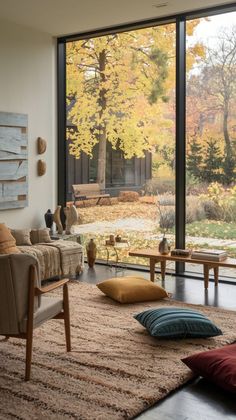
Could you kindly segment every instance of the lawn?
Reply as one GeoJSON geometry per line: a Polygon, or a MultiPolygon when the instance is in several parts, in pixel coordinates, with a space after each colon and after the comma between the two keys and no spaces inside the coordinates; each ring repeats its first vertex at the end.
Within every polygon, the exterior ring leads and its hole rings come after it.
{"type": "Polygon", "coordinates": [[[222,221],[218,221],[208,220],[204,219],[206,220],[198,221],[186,225],[186,231],[187,235],[191,236],[200,237],[210,238],[225,239],[231,239],[236,241],[236,223],[227,223],[222,221]]]}

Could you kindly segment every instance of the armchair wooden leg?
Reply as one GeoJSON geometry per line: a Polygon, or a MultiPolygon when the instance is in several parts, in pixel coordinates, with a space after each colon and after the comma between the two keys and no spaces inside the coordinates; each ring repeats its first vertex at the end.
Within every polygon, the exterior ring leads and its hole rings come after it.
{"type": "Polygon", "coordinates": [[[33,335],[33,329],[27,334],[26,345],[26,359],[25,376],[25,381],[29,381],[30,379],[31,368],[32,354],[33,335]]]}
{"type": "Polygon", "coordinates": [[[70,352],[71,350],[71,343],[70,324],[70,320],[69,305],[68,286],[66,283],[63,288],[63,300],[64,318],[65,332],[66,342],[66,346],[67,352],[70,352]]]}
{"type": "Polygon", "coordinates": [[[30,279],[29,286],[28,307],[27,327],[26,334],[26,358],[25,377],[25,381],[29,381],[30,377],[31,369],[32,354],[33,332],[33,327],[34,305],[34,295],[35,297],[34,290],[35,284],[36,268],[33,264],[30,267],[30,279]]]}

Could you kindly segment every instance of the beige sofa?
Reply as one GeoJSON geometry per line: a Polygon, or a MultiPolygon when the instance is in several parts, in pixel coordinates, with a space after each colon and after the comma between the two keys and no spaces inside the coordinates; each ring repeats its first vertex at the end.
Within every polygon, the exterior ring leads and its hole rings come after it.
{"type": "Polygon", "coordinates": [[[19,250],[23,253],[29,254],[36,258],[39,262],[40,278],[43,280],[48,279],[53,277],[66,276],[73,276],[81,273],[84,267],[84,258],[83,247],[79,244],[72,241],[56,240],[49,243],[40,243],[32,245],[27,245],[17,246],[19,250]]]}

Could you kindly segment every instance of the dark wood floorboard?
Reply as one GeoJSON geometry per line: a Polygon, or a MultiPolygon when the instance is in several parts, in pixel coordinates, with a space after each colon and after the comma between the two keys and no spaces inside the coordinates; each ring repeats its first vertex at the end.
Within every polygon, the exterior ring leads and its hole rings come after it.
{"type": "MultiPolygon", "coordinates": [[[[187,385],[176,391],[160,402],[136,418],[140,420],[221,420],[225,419],[230,420],[236,420],[236,397],[232,396],[205,380],[199,378],[192,383],[187,385]]],[[[168,292],[173,293],[173,298],[184,302],[208,305],[220,307],[232,310],[236,310],[236,285],[220,283],[218,288],[215,288],[214,283],[210,282],[208,291],[204,290],[203,281],[198,280],[172,276],[167,276],[164,285],[159,279],[160,285],[164,286],[168,292]]],[[[121,270],[101,265],[95,265],[94,269],[86,267],[83,273],[79,276],[78,280],[89,283],[94,284],[105,279],[112,277],[137,274],[149,279],[149,273],[125,269],[121,270]]]]}

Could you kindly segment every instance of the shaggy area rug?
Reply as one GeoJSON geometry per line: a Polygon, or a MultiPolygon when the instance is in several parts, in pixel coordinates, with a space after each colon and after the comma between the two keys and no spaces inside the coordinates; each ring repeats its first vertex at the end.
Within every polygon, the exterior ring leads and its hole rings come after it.
{"type": "Polygon", "coordinates": [[[0,419],[64,419],[97,419],[102,420],[129,419],[148,408],[191,379],[193,375],[180,359],[191,354],[231,343],[236,340],[236,312],[201,306],[179,303],[170,299],[157,302],[127,305],[121,305],[104,296],[95,286],[79,283],[70,283],[70,295],[72,338],[73,352],[65,353],[65,346],[63,321],[59,320],[50,321],[34,332],[32,379],[27,383],[23,382],[25,353],[25,342],[19,339],[0,340],[0,419]],[[222,329],[224,335],[216,338],[206,339],[162,340],[150,337],[144,328],[133,319],[133,314],[150,307],[168,306],[194,307],[204,313],[222,329]]]}

